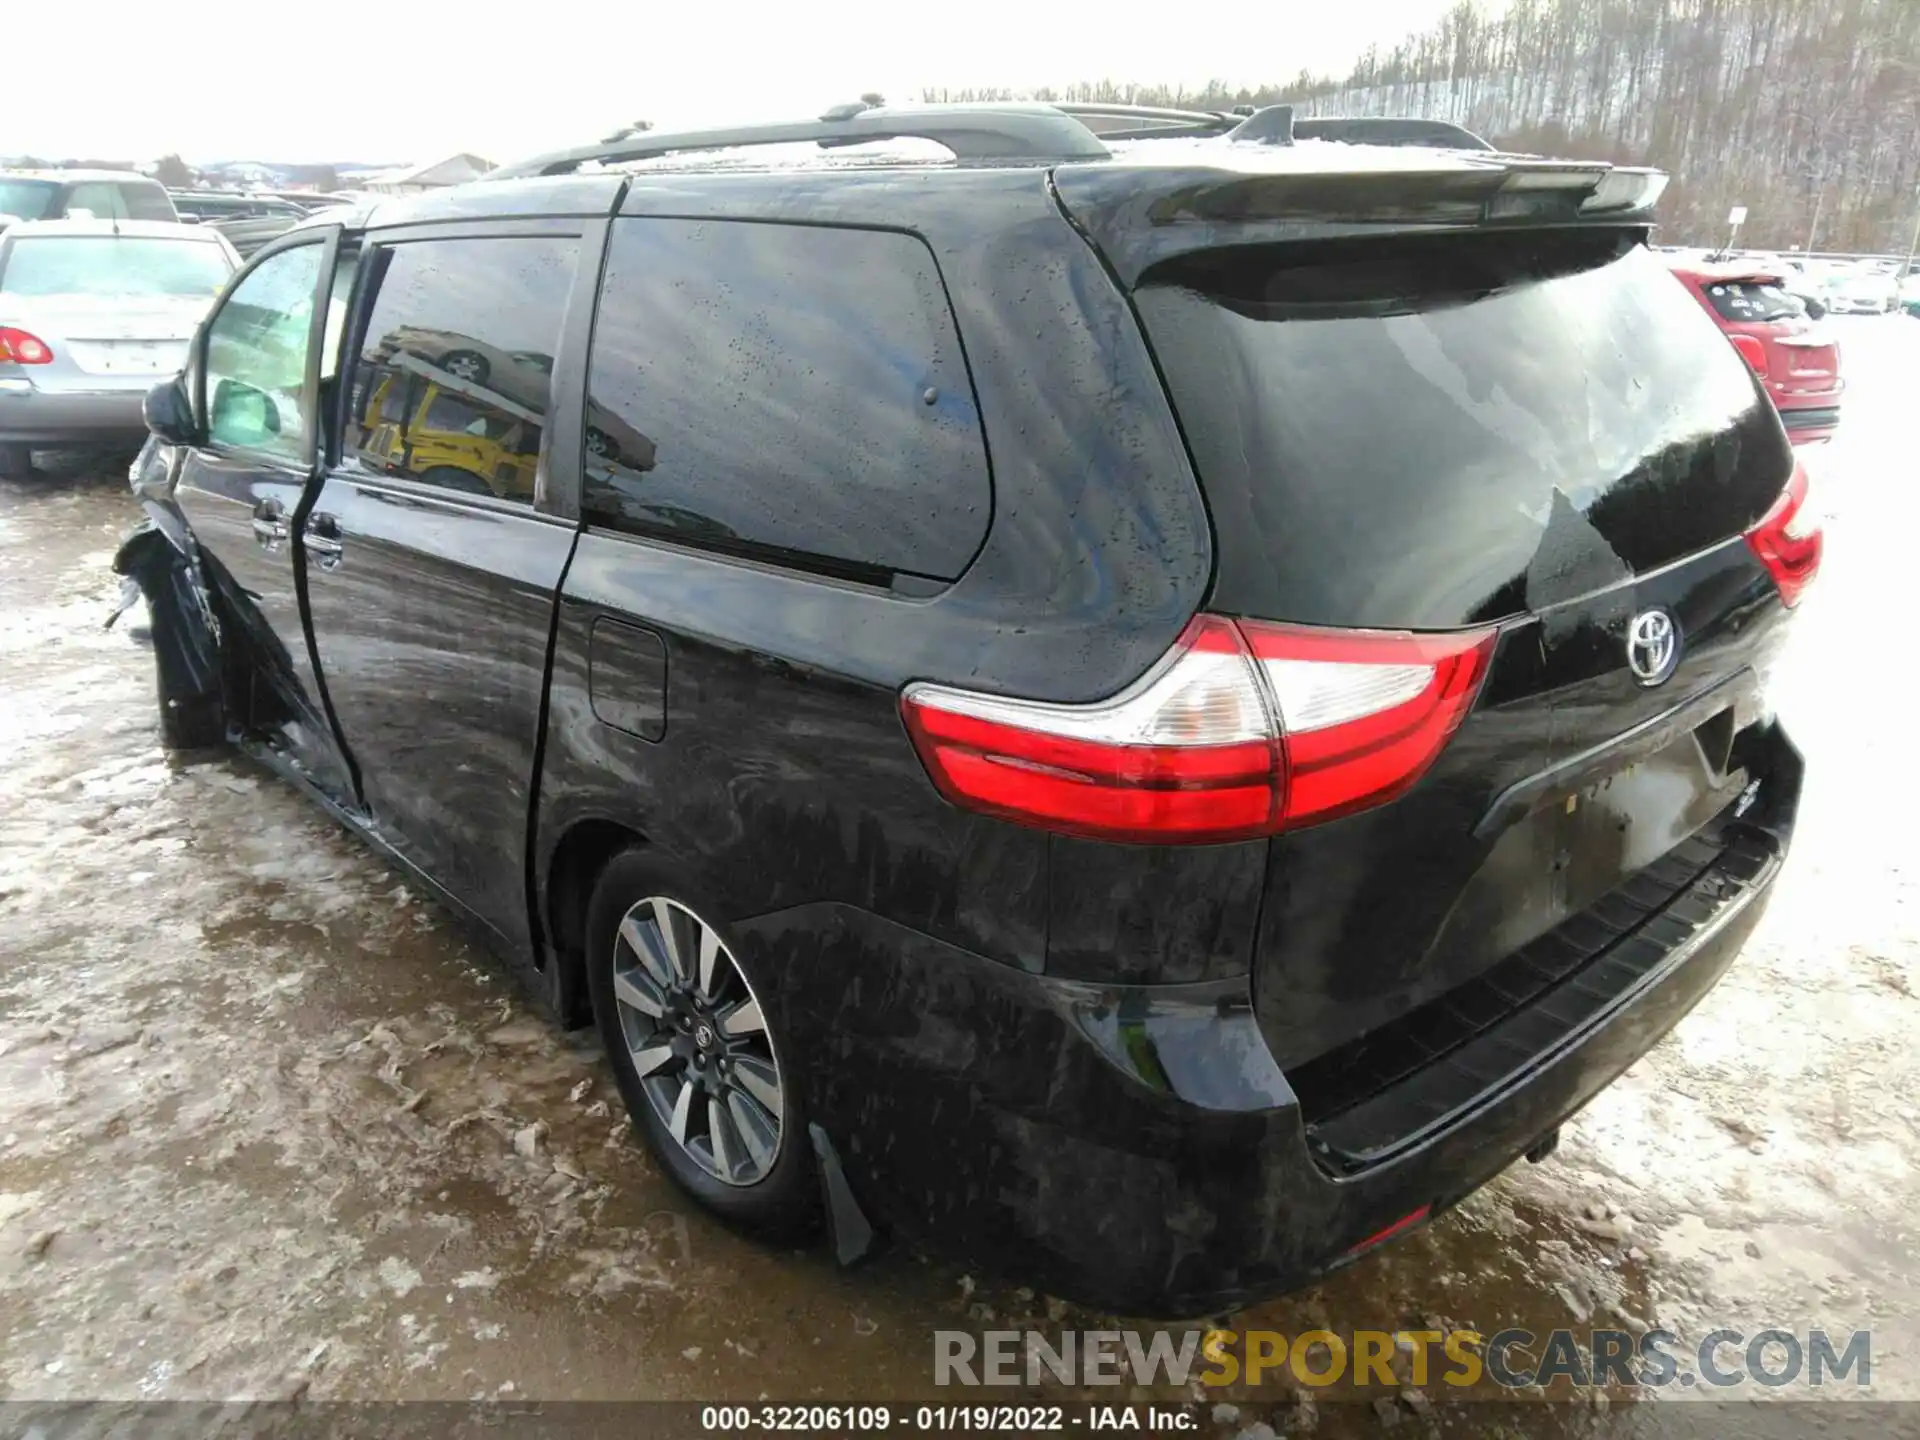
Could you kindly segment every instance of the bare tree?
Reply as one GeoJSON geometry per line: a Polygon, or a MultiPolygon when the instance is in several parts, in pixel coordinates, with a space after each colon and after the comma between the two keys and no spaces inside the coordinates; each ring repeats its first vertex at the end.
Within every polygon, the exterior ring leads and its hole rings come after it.
{"type": "MultiPolygon", "coordinates": [[[[1033,92],[1021,98],[1104,101],[1214,110],[1288,102],[1307,115],[1399,114],[1454,120],[1512,150],[1660,166],[1675,177],[1660,211],[1665,236],[1700,243],[1719,241],[1729,206],[1748,206],[1747,242],[1781,251],[1813,243],[1823,248],[1904,253],[1911,235],[1920,183],[1920,7],[1916,0],[1514,0],[1496,17],[1471,0],[1461,0],[1434,25],[1388,49],[1370,48],[1342,78],[1300,74],[1290,82],[1235,89],[1215,80],[1197,90],[1099,80],[1033,92]]],[[[927,100],[1011,100],[1011,90],[927,91],[927,100]]]]}
{"type": "Polygon", "coordinates": [[[197,172],[187,165],[177,153],[170,153],[157,160],[154,169],[154,176],[163,185],[171,189],[188,189],[197,181],[197,172]]]}

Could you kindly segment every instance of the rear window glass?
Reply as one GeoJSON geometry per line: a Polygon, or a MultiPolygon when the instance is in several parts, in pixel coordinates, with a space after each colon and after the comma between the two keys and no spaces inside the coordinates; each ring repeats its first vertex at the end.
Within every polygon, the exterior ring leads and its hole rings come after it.
{"type": "Polygon", "coordinates": [[[58,187],[53,182],[0,178],[0,214],[28,220],[44,218],[56,196],[58,187]]]}
{"type": "Polygon", "coordinates": [[[163,188],[157,185],[126,185],[122,190],[126,211],[129,217],[137,220],[172,221],[177,218],[177,212],[163,188]]]}
{"type": "Polygon", "coordinates": [[[920,239],[900,233],[770,224],[631,218],[616,220],[591,356],[583,508],[599,523],[865,579],[905,574],[947,579],[960,574],[984,535],[991,506],[986,452],[955,326],[932,256],[920,239]]]}
{"type": "Polygon", "coordinates": [[[1800,309],[1780,286],[1771,282],[1731,281],[1704,284],[1702,288],[1714,310],[1724,319],[1744,323],[1761,323],[1793,318],[1800,314],[1800,309]]]}
{"type": "Polygon", "coordinates": [[[33,297],[79,295],[111,297],[165,296],[176,297],[210,297],[218,293],[231,274],[231,266],[219,244],[203,241],[102,235],[74,237],[56,236],[20,238],[12,242],[0,273],[0,293],[33,297]]]}
{"type": "Polygon", "coordinates": [[[1210,252],[1148,274],[1135,299],[1165,373],[1207,495],[1219,552],[1214,604],[1239,613],[1328,625],[1436,629],[1494,620],[1571,599],[1711,546],[1758,520],[1780,491],[1791,464],[1775,414],[1725,337],[1645,248],[1604,232],[1401,238],[1395,241],[1210,252]]]}
{"type": "Polygon", "coordinates": [[[79,218],[88,216],[99,219],[130,219],[121,189],[118,185],[104,182],[76,183],[66,198],[62,211],[65,216],[79,218]]]}

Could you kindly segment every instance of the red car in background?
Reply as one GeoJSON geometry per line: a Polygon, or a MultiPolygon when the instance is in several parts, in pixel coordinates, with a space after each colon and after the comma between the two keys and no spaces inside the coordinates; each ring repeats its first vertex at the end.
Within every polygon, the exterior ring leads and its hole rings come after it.
{"type": "Polygon", "coordinates": [[[1672,272],[1716,321],[1761,380],[1795,445],[1827,440],[1838,427],[1844,382],[1840,374],[1840,349],[1827,329],[1807,319],[1801,306],[1781,287],[1779,272],[1748,264],[1673,263],[1672,272]]]}

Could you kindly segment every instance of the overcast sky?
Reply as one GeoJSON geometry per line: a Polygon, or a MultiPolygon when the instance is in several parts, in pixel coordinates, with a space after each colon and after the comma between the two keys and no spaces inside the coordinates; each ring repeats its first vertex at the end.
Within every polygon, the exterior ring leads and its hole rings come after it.
{"type": "Polygon", "coordinates": [[[190,160],[425,162],[462,149],[499,161],[598,136],[635,118],[666,126],[803,116],[875,88],[896,102],[918,98],[922,86],[1035,86],[1105,78],[1161,84],[1284,81],[1302,69],[1344,69],[1371,41],[1388,45],[1439,17],[1451,0],[1214,0],[1214,4],[1065,5],[1038,0],[976,0],[960,6],[850,0],[827,7],[752,0],[651,7],[606,0],[473,0],[449,5],[400,0],[346,7],[171,0],[165,5],[117,0],[1,0],[7,66],[0,152],[147,160],[175,150],[190,160]]]}

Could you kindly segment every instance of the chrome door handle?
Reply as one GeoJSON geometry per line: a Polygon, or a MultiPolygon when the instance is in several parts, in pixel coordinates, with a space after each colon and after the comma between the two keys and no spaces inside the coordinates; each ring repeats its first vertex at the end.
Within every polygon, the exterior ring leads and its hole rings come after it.
{"type": "Polygon", "coordinates": [[[343,547],[336,517],[325,513],[313,515],[308,521],[305,534],[305,549],[322,567],[329,570],[338,567],[343,557],[343,547]]]}
{"type": "Polygon", "coordinates": [[[288,537],[288,531],[284,516],[284,509],[278,501],[268,500],[260,503],[253,510],[251,523],[255,540],[269,551],[278,550],[288,537]]]}

